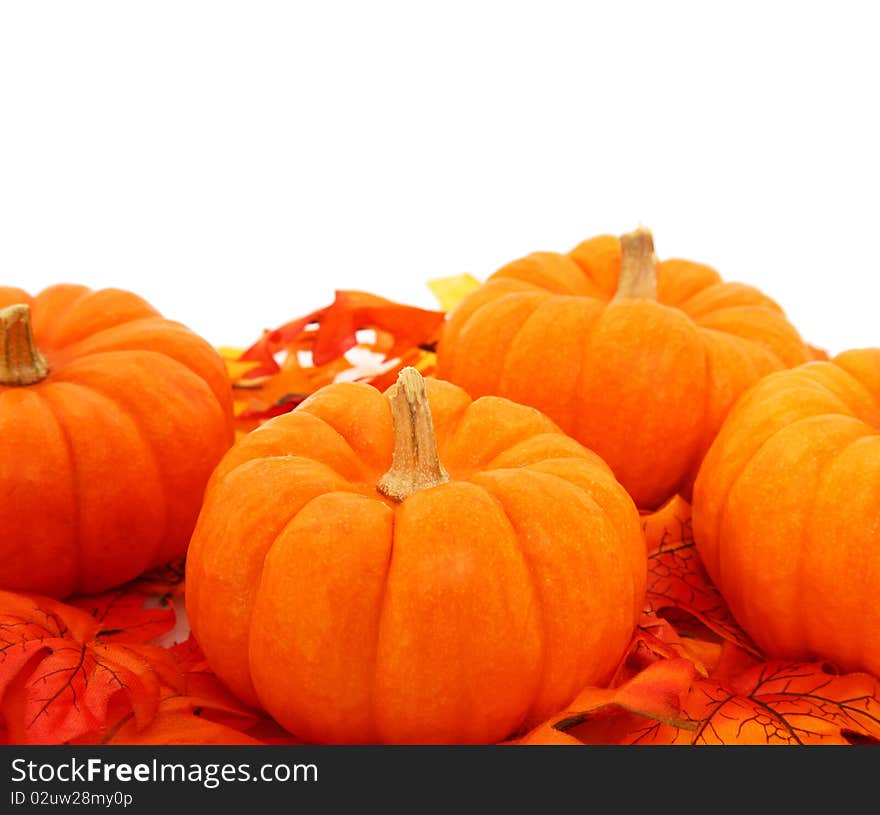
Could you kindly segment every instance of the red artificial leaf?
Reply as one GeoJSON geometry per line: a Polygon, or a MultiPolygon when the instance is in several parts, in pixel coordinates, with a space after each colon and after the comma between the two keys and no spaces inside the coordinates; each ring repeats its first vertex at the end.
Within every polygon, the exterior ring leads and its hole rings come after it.
{"type": "Polygon", "coordinates": [[[371,383],[380,388],[405,365],[416,365],[425,375],[433,365],[433,350],[445,319],[445,313],[402,304],[362,291],[339,290],[332,304],[264,333],[260,339],[244,351],[236,353],[231,349],[221,349],[235,394],[236,429],[239,435],[248,432],[267,420],[292,410],[306,398],[321,387],[343,378],[371,383]],[[359,359],[348,353],[358,351],[359,359]]]}
{"type": "Polygon", "coordinates": [[[125,713],[108,732],[104,743],[123,744],[292,744],[301,743],[266,715],[243,704],[232,695],[212,672],[194,637],[190,635],[188,639],[169,648],[167,652],[183,675],[183,684],[179,690],[168,688],[160,701],[158,713],[145,727],[141,727],[132,712],[125,713]]]}
{"type": "Polygon", "coordinates": [[[137,721],[131,716],[125,717],[104,739],[104,744],[130,745],[144,744],[157,745],[231,745],[262,744],[260,740],[240,730],[202,716],[200,711],[187,697],[169,696],[161,701],[157,713],[145,727],[139,727],[137,721]]]}
{"type": "Polygon", "coordinates": [[[101,731],[105,726],[111,701],[119,694],[125,695],[137,720],[143,724],[149,722],[157,711],[159,696],[159,679],[147,660],[135,651],[119,645],[88,644],[76,645],[71,643],[54,649],[39,665],[26,683],[25,702],[27,740],[32,743],[46,744],[70,741],[87,733],[101,731]]]}
{"type": "Polygon", "coordinates": [[[149,643],[172,629],[176,622],[174,608],[158,601],[146,593],[142,593],[137,585],[122,587],[99,595],[81,596],[69,599],[68,603],[88,613],[99,626],[94,638],[106,642],[149,643]]]}
{"type": "Polygon", "coordinates": [[[5,694],[23,670],[35,659],[59,644],[63,646],[68,642],[76,643],[86,639],[91,639],[97,630],[97,625],[89,615],[48,598],[37,598],[27,595],[0,590],[0,704],[5,694]]]}
{"type": "Polygon", "coordinates": [[[238,360],[257,363],[247,371],[247,377],[252,379],[262,376],[268,376],[278,372],[280,367],[275,355],[287,351],[289,347],[299,340],[308,327],[317,324],[328,309],[324,308],[284,324],[276,329],[264,331],[262,337],[238,356],[238,360]]]}
{"type": "MultiPolygon", "coordinates": [[[[99,639],[102,622],[85,610],[41,596],[0,591],[0,712],[9,741],[23,744],[58,744],[84,740],[105,730],[110,711],[127,708],[142,726],[156,713],[162,685],[179,683],[179,674],[167,661],[163,664],[163,650],[152,646],[99,639]]],[[[106,607],[100,603],[94,607],[99,611],[106,607]]]]}
{"type": "Polygon", "coordinates": [[[206,659],[195,637],[191,634],[184,640],[175,644],[168,649],[175,661],[184,673],[188,674],[201,671],[202,672],[209,670],[206,659]]]}
{"type": "Polygon", "coordinates": [[[655,512],[643,516],[642,521],[647,543],[649,573],[646,603],[647,612],[670,620],[675,628],[681,633],[680,625],[688,626],[692,617],[719,637],[729,640],[758,656],[762,655],[757,647],[735,621],[720,593],[710,581],[698,556],[692,532],[690,504],[679,496],[675,496],[655,512]]]}
{"type": "Polygon", "coordinates": [[[182,601],[184,587],[185,567],[184,557],[174,561],[146,572],[137,578],[123,585],[100,594],[75,596],[66,600],[65,605],[85,611],[99,625],[92,637],[101,642],[154,643],[173,630],[178,622],[174,603],[182,601]]]}
{"type": "Polygon", "coordinates": [[[249,725],[253,724],[261,714],[238,700],[221,682],[213,672],[193,635],[191,633],[186,641],[173,645],[169,650],[184,674],[183,694],[192,701],[193,707],[211,711],[215,718],[222,719],[227,716],[231,722],[246,720],[249,725]]]}
{"type": "Polygon", "coordinates": [[[390,335],[394,339],[386,355],[392,358],[407,348],[435,342],[445,318],[445,313],[402,304],[362,291],[339,290],[332,305],[289,322],[271,331],[266,331],[260,339],[241,354],[238,360],[258,363],[247,372],[247,380],[277,373],[281,367],[276,357],[281,352],[288,353],[291,349],[304,350],[311,346],[314,366],[320,367],[340,357],[358,344],[357,331],[372,330],[390,335]]]}
{"type": "Polygon", "coordinates": [[[388,358],[394,358],[406,349],[436,342],[445,319],[445,313],[400,304],[372,294],[356,291],[337,291],[335,302],[324,313],[314,344],[313,355],[315,365],[323,365],[339,357],[358,344],[356,336],[358,330],[372,330],[388,333],[393,339],[392,346],[385,352],[388,358]]]}

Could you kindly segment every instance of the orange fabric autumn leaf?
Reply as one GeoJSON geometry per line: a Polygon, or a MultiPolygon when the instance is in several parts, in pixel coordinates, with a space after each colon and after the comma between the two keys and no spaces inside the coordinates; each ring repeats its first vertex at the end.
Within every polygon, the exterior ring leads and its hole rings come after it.
{"type": "Polygon", "coordinates": [[[515,742],[521,744],[560,743],[551,730],[559,730],[581,744],[801,745],[871,743],[880,744],[880,681],[865,673],[838,674],[831,666],[821,662],[754,661],[750,667],[735,674],[699,678],[688,659],[660,659],[617,689],[586,688],[569,709],[515,742]]]}
{"type": "Polygon", "coordinates": [[[612,681],[612,686],[619,685],[659,659],[685,658],[690,661],[701,676],[708,676],[720,659],[724,643],[709,629],[688,625],[686,633],[680,633],[671,622],[649,611],[645,611],[634,634],[628,654],[619,667],[612,681]]]}
{"type": "Polygon", "coordinates": [[[690,693],[687,708],[688,716],[699,724],[692,743],[699,744],[745,743],[758,744],[847,744],[863,740],[880,744],[880,683],[875,677],[862,673],[838,674],[833,667],[824,662],[802,663],[774,660],[759,663],[747,670],[726,680],[702,680],[690,693]]]}
{"type": "Polygon", "coordinates": [[[697,628],[713,632],[716,641],[724,639],[735,643],[747,651],[759,657],[760,651],[735,621],[721,595],[709,579],[696,552],[692,529],[690,504],[679,496],[675,496],[654,512],[643,515],[642,521],[647,543],[649,576],[645,613],[656,617],[666,617],[681,634],[684,627],[690,626],[692,630],[684,632],[693,636],[693,623],[686,618],[692,617],[698,622],[697,628]]]}
{"type": "Polygon", "coordinates": [[[695,666],[688,659],[677,657],[656,661],[618,687],[599,688],[589,687],[583,690],[568,709],[513,742],[517,744],[540,744],[551,743],[606,744],[637,743],[648,733],[653,743],[657,743],[654,730],[664,733],[695,729],[695,725],[687,719],[683,711],[686,699],[696,674],[695,666]],[[560,742],[554,731],[562,731],[570,741],[560,742]]]}

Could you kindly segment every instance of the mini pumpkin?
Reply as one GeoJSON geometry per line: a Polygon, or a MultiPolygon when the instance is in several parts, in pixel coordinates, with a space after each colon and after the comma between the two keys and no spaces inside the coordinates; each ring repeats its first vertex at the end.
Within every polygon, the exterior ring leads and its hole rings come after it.
{"type": "Polygon", "coordinates": [[[650,231],[639,229],[620,238],[604,235],[585,241],[567,253],[537,252],[510,263],[494,273],[450,314],[437,349],[437,375],[464,387],[474,397],[493,393],[538,408],[606,461],[643,510],[655,509],[677,492],[688,498],[700,460],[735,398],[764,374],[808,361],[813,355],[778,304],[751,285],[723,281],[712,267],[678,258],[657,262],[650,231]]]}
{"type": "Polygon", "coordinates": [[[187,547],[210,473],[233,440],[231,390],[222,360],[214,348],[184,325],[165,319],[137,294],[117,289],[94,290],[79,285],[59,284],[32,296],[20,289],[0,286],[0,588],[38,593],[60,598],[76,593],[97,592],[132,579],[145,570],[181,555],[187,547]]]}
{"type": "Polygon", "coordinates": [[[861,670],[880,675],[880,430],[880,349],[854,349],[833,357],[769,375],[746,393],[729,414],[705,458],[694,486],[693,515],[695,544],[708,573],[744,629],[769,656],[798,659],[828,659],[845,672],[861,670]]]}
{"type": "Polygon", "coordinates": [[[603,460],[565,435],[540,411],[492,396],[474,401],[460,388],[405,368],[386,394],[364,383],[339,382],[320,389],[292,412],[272,420],[234,444],[213,475],[188,554],[186,607],[192,630],[213,670],[243,701],[260,706],[296,736],[310,743],[493,743],[563,707],[585,684],[607,681],[627,647],[643,603],[646,578],[645,544],[636,507],[603,460]]]}

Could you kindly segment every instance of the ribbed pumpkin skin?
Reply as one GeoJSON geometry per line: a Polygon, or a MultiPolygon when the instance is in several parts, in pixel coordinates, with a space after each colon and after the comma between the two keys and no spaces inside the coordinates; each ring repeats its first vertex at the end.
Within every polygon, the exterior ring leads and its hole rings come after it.
{"type": "Polygon", "coordinates": [[[642,509],[655,509],[676,492],[688,498],[699,462],[735,398],[764,374],[811,360],[811,352],[775,302],[750,285],[722,281],[718,273],[708,266],[684,260],[668,260],[657,263],[657,301],[641,298],[614,299],[621,266],[621,241],[615,236],[601,236],[585,241],[567,254],[536,252],[498,270],[451,313],[438,346],[438,376],[463,386],[474,398],[493,393],[540,409],[584,445],[600,454],[642,509]]]}
{"type": "Polygon", "coordinates": [[[829,659],[845,671],[880,672],[880,431],[880,349],[857,349],[837,355],[829,362],[816,362],[772,374],[752,388],[731,411],[704,460],[694,487],[693,518],[696,546],[708,572],[741,625],[770,657],[829,659]]]}
{"type": "Polygon", "coordinates": [[[378,493],[376,484],[392,463],[393,431],[388,396],[365,384],[339,383],[323,388],[290,413],[273,420],[235,443],[212,477],[187,559],[187,610],[192,629],[214,671],[242,700],[260,706],[301,739],[319,743],[493,743],[563,707],[587,683],[607,680],[628,644],[643,604],[646,578],[645,544],[636,507],[602,460],[568,437],[536,410],[492,397],[473,402],[462,389],[431,379],[425,380],[441,459],[452,480],[417,492],[398,504],[378,493]]]}
{"type": "Polygon", "coordinates": [[[22,303],[30,307],[35,342],[51,367],[45,380],[26,386],[0,386],[0,588],[64,598],[70,594],[97,592],[124,582],[185,552],[211,471],[233,441],[231,388],[221,358],[207,342],[180,324],[164,319],[138,295],[117,289],[91,290],[82,286],[64,284],[45,289],[34,297],[17,288],[0,287],[0,308],[22,303]]]}

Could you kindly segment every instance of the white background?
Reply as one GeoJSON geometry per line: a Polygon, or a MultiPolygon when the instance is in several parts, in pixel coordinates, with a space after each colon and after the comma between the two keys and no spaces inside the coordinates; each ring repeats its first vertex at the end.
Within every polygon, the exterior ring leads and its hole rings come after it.
{"type": "Polygon", "coordinates": [[[780,303],[806,339],[829,350],[880,344],[877,310],[880,302],[880,125],[877,120],[880,53],[871,2],[517,2],[221,2],[124,2],[0,2],[0,283],[31,290],[61,281],[130,288],[217,344],[247,345],[267,329],[330,302],[336,288],[359,288],[412,304],[436,307],[426,280],[468,271],[482,280],[499,266],[535,249],[566,251],[588,236],[649,226],[659,257],[685,257],[714,265],[725,278],[758,285],[780,303]]]}

